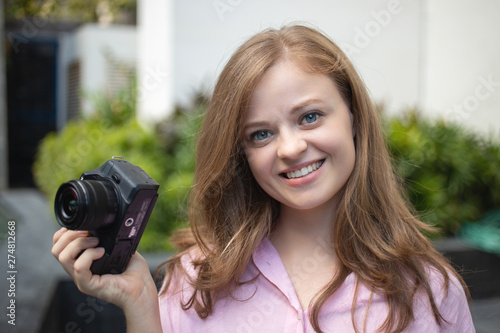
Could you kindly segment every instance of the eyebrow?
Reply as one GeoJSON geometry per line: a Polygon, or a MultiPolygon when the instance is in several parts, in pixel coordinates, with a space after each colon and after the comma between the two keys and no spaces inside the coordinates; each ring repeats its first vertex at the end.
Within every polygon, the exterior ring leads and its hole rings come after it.
{"type": "MultiPolygon", "coordinates": [[[[323,104],[327,103],[323,100],[318,98],[309,98],[295,105],[291,108],[290,114],[293,114],[297,112],[301,111],[306,107],[312,104],[319,104],[319,103],[323,104]]],[[[249,127],[250,128],[257,128],[264,127],[269,123],[266,121],[258,121],[256,122],[250,122],[246,124],[244,124],[243,129],[243,131],[247,131],[249,127]]]]}
{"type": "Polygon", "coordinates": [[[300,111],[306,107],[312,104],[325,104],[325,101],[321,99],[317,98],[310,98],[306,100],[301,102],[294,106],[292,108],[290,113],[294,113],[298,111],[300,111]]]}

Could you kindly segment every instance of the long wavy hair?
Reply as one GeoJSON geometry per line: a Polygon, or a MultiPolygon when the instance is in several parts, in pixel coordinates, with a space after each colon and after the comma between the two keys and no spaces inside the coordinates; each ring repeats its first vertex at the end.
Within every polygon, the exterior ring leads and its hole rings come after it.
{"type": "MultiPolygon", "coordinates": [[[[165,291],[173,283],[172,274],[182,274],[181,257],[195,248],[199,254],[193,263],[198,270],[198,277],[192,280],[194,292],[189,300],[181,305],[186,309],[193,307],[201,318],[209,317],[219,296],[226,295],[243,283],[241,277],[254,251],[264,237],[272,235],[279,213],[279,204],[260,188],[251,172],[243,151],[241,139],[242,122],[251,96],[260,79],[269,67],[283,59],[291,60],[305,71],[328,75],[335,83],[353,115],[356,158],[353,172],[341,191],[336,220],[332,222],[332,246],[340,262],[339,269],[330,282],[314,299],[310,319],[315,330],[320,332],[319,315],[322,305],[341,285],[351,272],[357,276],[357,281],[386,296],[388,304],[388,315],[380,330],[386,332],[401,332],[414,320],[412,304],[417,290],[424,290],[429,299],[435,319],[441,325],[444,321],[437,307],[428,279],[428,266],[432,266],[442,274],[447,290],[449,283],[448,273],[455,274],[467,293],[467,288],[461,278],[421,232],[434,229],[417,219],[402,195],[401,183],[395,175],[376,111],[365,86],[352,64],[339,47],[323,34],[307,26],[295,25],[275,30],[266,30],[253,36],[236,51],[222,70],[209,103],[197,143],[195,175],[190,197],[189,228],[178,231],[172,238],[180,250],[165,263],[165,291]]],[[[357,298],[355,294],[352,306],[353,325],[358,330],[354,317],[357,298]]]]}

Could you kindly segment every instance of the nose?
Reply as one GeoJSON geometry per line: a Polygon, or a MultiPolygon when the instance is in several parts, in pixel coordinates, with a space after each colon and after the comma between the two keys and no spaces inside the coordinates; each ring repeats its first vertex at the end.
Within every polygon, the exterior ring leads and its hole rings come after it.
{"type": "Polygon", "coordinates": [[[299,133],[293,130],[284,130],[280,131],[280,137],[279,135],[277,154],[279,158],[284,159],[297,159],[303,151],[304,152],[307,148],[307,142],[303,136],[299,133]]]}

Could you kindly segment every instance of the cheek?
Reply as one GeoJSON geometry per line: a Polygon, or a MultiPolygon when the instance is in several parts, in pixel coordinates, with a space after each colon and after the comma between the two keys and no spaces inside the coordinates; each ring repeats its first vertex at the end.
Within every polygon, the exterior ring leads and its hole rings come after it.
{"type": "Polygon", "coordinates": [[[345,168],[350,169],[353,167],[355,158],[355,152],[354,139],[349,127],[349,131],[342,130],[336,131],[327,131],[320,133],[315,141],[317,148],[331,156],[333,160],[337,165],[341,165],[345,168]]]}
{"type": "Polygon", "coordinates": [[[246,150],[246,154],[249,167],[254,177],[261,186],[266,177],[272,175],[273,171],[273,159],[269,152],[267,152],[265,148],[261,148],[257,149],[250,149],[246,150]]]}
{"type": "Polygon", "coordinates": [[[324,128],[323,130],[316,132],[313,139],[316,145],[326,151],[336,152],[340,152],[351,149],[354,145],[354,138],[352,137],[351,128],[337,128],[324,128]]]}
{"type": "Polygon", "coordinates": [[[247,149],[245,152],[250,170],[256,179],[258,175],[264,167],[263,158],[254,150],[256,149],[247,149]]]}
{"type": "Polygon", "coordinates": [[[349,140],[344,140],[338,144],[337,151],[337,157],[338,162],[342,167],[345,173],[350,175],[352,172],[355,164],[356,156],[355,148],[354,143],[352,136],[347,139],[349,140]]]}

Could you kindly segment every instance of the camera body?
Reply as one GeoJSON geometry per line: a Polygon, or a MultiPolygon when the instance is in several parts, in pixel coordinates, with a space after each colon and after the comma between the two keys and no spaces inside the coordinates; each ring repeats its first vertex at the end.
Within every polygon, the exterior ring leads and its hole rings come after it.
{"type": "Polygon", "coordinates": [[[61,185],[58,190],[55,199],[55,215],[60,225],[69,229],[78,230],[90,230],[90,235],[99,238],[99,246],[105,249],[105,256],[92,262],[91,271],[95,274],[119,274],[125,270],[131,257],[135,252],[157,199],[159,184],[143,170],[120,157],[114,157],[95,170],[84,172],[79,180],[72,180],[61,185]]]}

